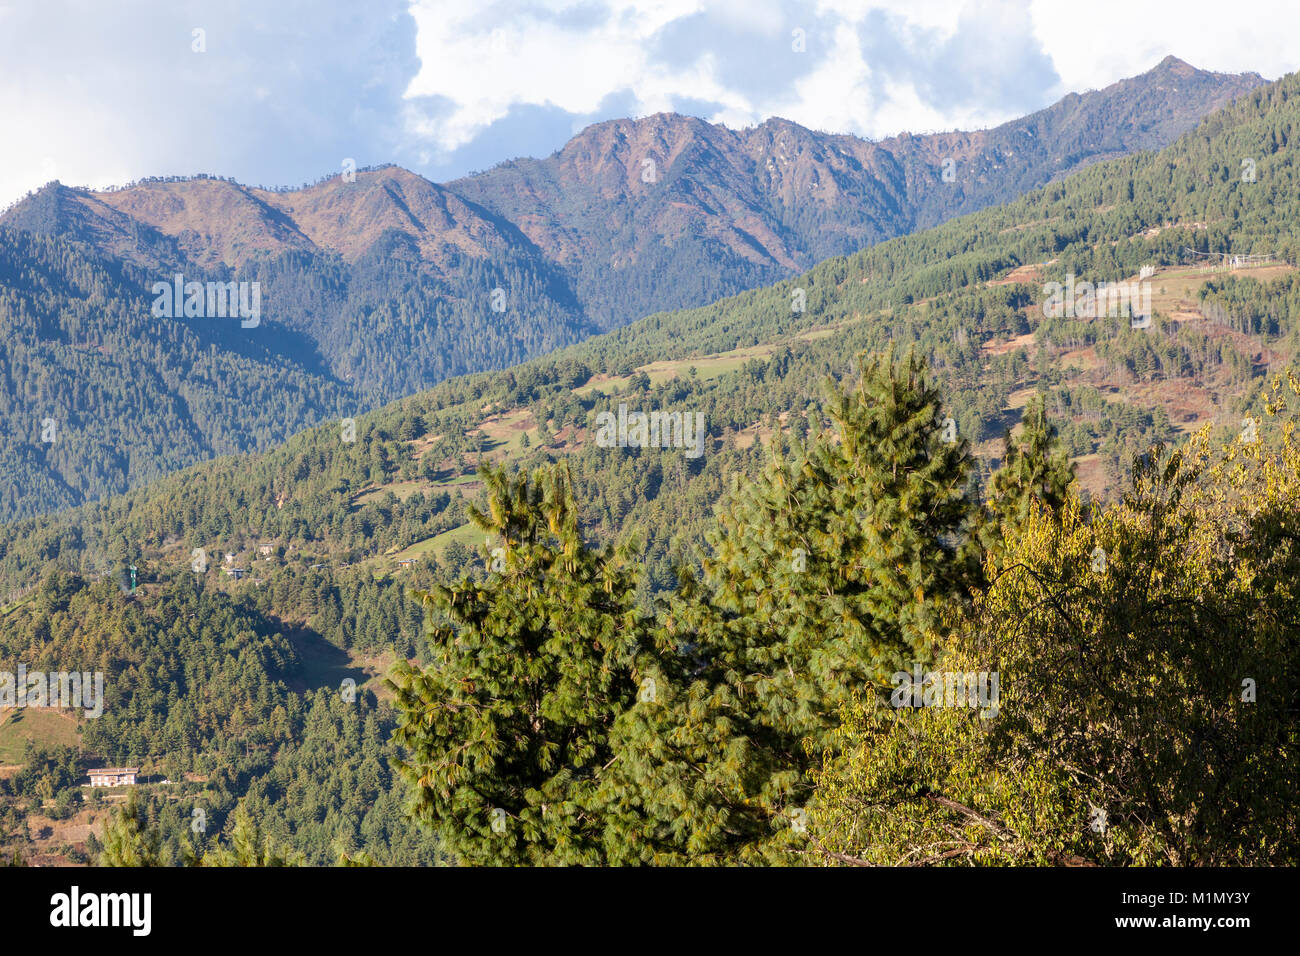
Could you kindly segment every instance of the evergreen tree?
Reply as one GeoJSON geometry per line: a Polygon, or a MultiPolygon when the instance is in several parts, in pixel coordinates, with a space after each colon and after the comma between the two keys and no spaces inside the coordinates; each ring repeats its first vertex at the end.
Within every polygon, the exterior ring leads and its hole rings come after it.
{"type": "Polygon", "coordinates": [[[100,865],[119,867],[150,867],[160,865],[160,835],[151,827],[146,819],[144,803],[133,788],[129,793],[125,802],[113,815],[105,830],[100,865]]]}
{"type": "Polygon", "coordinates": [[[247,809],[245,803],[241,801],[235,812],[230,847],[219,844],[198,857],[191,856],[186,862],[190,865],[236,867],[273,867],[302,865],[304,861],[303,854],[279,849],[272,840],[263,835],[259,826],[247,809]]]}
{"type": "Polygon", "coordinates": [[[1049,421],[1046,414],[1044,396],[1040,394],[1030,399],[1023,413],[1021,434],[1015,438],[1009,431],[1005,437],[1005,463],[993,477],[993,507],[1003,520],[1019,523],[1025,521],[1031,509],[1044,509],[1050,514],[1059,516],[1068,496],[1069,487],[1074,480],[1074,465],[1069,459],[1068,451],[1059,440],[1056,428],[1049,421]]]}
{"type": "Polygon", "coordinates": [[[817,796],[809,812],[810,840],[825,860],[883,865],[939,863],[1270,866],[1294,861],[1300,851],[1295,740],[1300,682],[1294,636],[1300,632],[1300,555],[1295,546],[1295,503],[1300,496],[1300,451],[1288,423],[1276,451],[1238,441],[1215,450],[1203,431],[1176,453],[1155,449],[1135,468],[1133,491],[1086,522],[1072,494],[1058,516],[1032,509],[1023,523],[1009,525],[1006,547],[990,554],[989,586],[978,593],[943,643],[943,671],[1000,675],[996,695],[975,705],[891,709],[860,702],[847,708],[841,746],[817,778],[817,796]]]}
{"type": "Polygon", "coordinates": [[[635,606],[635,584],[625,551],[590,549],[583,539],[566,469],[558,466],[528,478],[486,468],[479,471],[489,491],[489,512],[471,511],[472,518],[493,544],[486,582],[465,578],[450,587],[438,586],[420,595],[429,613],[429,647],[433,662],[421,672],[399,664],[392,677],[400,719],[393,738],[409,755],[393,762],[414,790],[413,816],[438,832],[446,850],[465,863],[496,864],[602,863],[601,820],[594,799],[600,773],[612,757],[608,737],[614,719],[631,705],[638,690],[630,664],[645,625],[635,606]]]}
{"type": "Polygon", "coordinates": [[[963,596],[977,571],[971,532],[977,509],[967,494],[970,461],[966,443],[957,439],[917,355],[895,362],[892,352],[863,362],[860,384],[848,393],[833,390],[829,408],[839,434],[822,437],[788,463],[776,459],[756,483],[735,489],[720,513],[700,582],[688,573],[669,604],[652,661],[642,663],[662,693],[621,720],[617,762],[606,783],[614,859],[664,862],[788,860],[802,848],[802,805],[810,791],[808,771],[819,762],[838,721],[838,711],[858,690],[888,683],[889,675],[928,657],[931,632],[946,601],[963,596]]]}

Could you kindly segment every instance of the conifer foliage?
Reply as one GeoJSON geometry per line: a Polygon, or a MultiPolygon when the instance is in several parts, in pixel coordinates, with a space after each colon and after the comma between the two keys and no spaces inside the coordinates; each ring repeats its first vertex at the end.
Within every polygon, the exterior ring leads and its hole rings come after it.
{"type": "Polygon", "coordinates": [[[157,831],[150,827],[145,814],[145,807],[134,789],[129,793],[126,801],[114,815],[105,829],[100,865],[116,867],[147,867],[158,866],[161,861],[160,847],[161,839],[157,831]]]}
{"type": "Polygon", "coordinates": [[[1074,466],[1055,429],[1047,419],[1044,397],[1040,394],[1031,398],[1023,413],[1021,434],[1014,438],[1009,432],[1005,439],[1005,464],[993,477],[994,506],[1004,520],[1023,523],[1032,508],[1044,509],[1052,515],[1059,515],[1066,502],[1070,486],[1074,480],[1074,466]]]}
{"type": "Polygon", "coordinates": [[[202,853],[187,854],[186,865],[230,867],[279,867],[304,865],[303,854],[280,848],[276,842],[264,834],[256,820],[249,811],[245,802],[241,802],[235,810],[233,828],[229,845],[218,842],[216,846],[202,853]]]}
{"type": "Polygon", "coordinates": [[[625,552],[592,550],[583,540],[566,472],[561,467],[528,478],[486,468],[479,472],[490,492],[488,513],[473,512],[474,521],[490,539],[486,580],[463,579],[420,594],[431,619],[428,636],[433,662],[422,671],[401,665],[391,679],[400,714],[395,740],[408,754],[395,764],[414,789],[413,815],[438,833],[445,850],[464,863],[497,864],[602,863],[601,819],[594,804],[600,773],[612,758],[608,732],[616,716],[630,707],[637,692],[630,663],[645,626],[635,607],[634,577],[625,552]]]}
{"type": "Polygon", "coordinates": [[[918,357],[883,354],[863,362],[859,385],[845,392],[833,388],[828,408],[837,428],[785,461],[776,457],[757,483],[736,487],[720,512],[700,581],[687,573],[664,618],[657,661],[643,665],[663,691],[620,724],[619,759],[607,782],[615,838],[631,860],[661,862],[756,862],[791,858],[803,848],[802,804],[810,792],[808,773],[832,738],[841,705],[929,654],[930,635],[944,601],[962,598],[977,568],[968,542],[979,512],[968,492],[969,454],[965,443],[957,439],[918,357]]]}
{"type": "Polygon", "coordinates": [[[1177,450],[1157,448],[1135,466],[1132,491],[1086,520],[1077,499],[1068,494],[1060,514],[1031,509],[1022,522],[1004,524],[1006,540],[988,555],[987,586],[975,594],[958,626],[949,629],[940,656],[944,671],[1001,673],[997,713],[972,707],[881,708],[858,704],[847,708],[837,752],[817,776],[817,797],[808,813],[810,838],[825,861],[882,864],[952,863],[1231,866],[1295,863],[1300,825],[1295,803],[1297,710],[1300,688],[1295,639],[1300,632],[1300,558],[1295,521],[1300,494],[1300,455],[1293,418],[1300,380],[1274,385],[1260,430],[1271,442],[1237,439],[1217,447],[1204,429],[1177,450]]]}

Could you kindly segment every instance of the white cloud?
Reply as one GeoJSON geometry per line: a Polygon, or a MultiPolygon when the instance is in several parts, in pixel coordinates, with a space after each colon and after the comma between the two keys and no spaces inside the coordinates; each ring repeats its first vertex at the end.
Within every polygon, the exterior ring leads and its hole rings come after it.
{"type": "Polygon", "coordinates": [[[1053,0],[824,0],[812,3],[780,0],[615,0],[608,4],[578,0],[496,4],[485,12],[480,0],[416,0],[412,8],[419,30],[417,48],[423,65],[407,89],[408,98],[437,97],[438,112],[417,114],[412,130],[447,157],[519,107],[531,105],[589,117],[611,96],[627,92],[639,114],[697,104],[693,110],[711,120],[746,126],[777,114],[811,127],[879,138],[899,132],[989,126],[1046,105],[1072,89],[1096,88],[1146,70],[1171,52],[1201,67],[1230,71],[1257,70],[1273,78],[1297,65],[1284,46],[1289,24],[1300,22],[1300,15],[1277,1],[1267,11],[1252,6],[1249,16],[1224,16],[1221,2],[1133,4],[1131,0],[1097,0],[1082,17],[1077,6],[1053,0]],[[698,29],[689,42],[705,46],[691,54],[657,56],[654,47],[666,27],[696,21],[698,29]],[[747,57],[789,81],[775,90],[735,78],[737,64],[747,57]],[[960,76],[923,78],[880,55],[863,56],[874,44],[903,51],[931,73],[962,72],[960,76]],[[806,67],[794,68],[789,33],[796,26],[807,34],[806,67]],[[966,51],[967,59],[926,61],[926,54],[941,48],[966,51]],[[944,89],[969,89],[969,99],[942,96],[944,89]]]}
{"type": "Polygon", "coordinates": [[[1240,3],[1225,3],[1221,0],[1183,0],[1173,3],[1136,3],[1131,0],[1089,0],[1084,16],[1079,7],[1054,0],[1033,0],[1031,6],[1036,35],[1053,62],[1065,88],[1079,91],[1103,87],[1121,77],[1134,75],[1170,53],[1201,69],[1222,72],[1257,72],[1271,80],[1300,68],[1300,54],[1294,39],[1300,24],[1300,7],[1291,0],[1250,0],[1240,3]]]}
{"type": "Polygon", "coordinates": [[[297,184],[332,172],[345,155],[363,164],[395,161],[441,180],[518,155],[548,155],[587,122],[672,109],[741,127],[778,115],[813,128],[881,138],[901,131],[985,127],[1047,105],[1067,91],[1097,88],[1148,69],[1170,52],[1206,70],[1259,72],[1271,79],[1298,66],[1292,37],[1300,23],[1300,5],[1271,0],[1226,9],[1220,0],[1091,0],[1085,9],[1057,0],[375,0],[366,3],[244,0],[136,0],[117,8],[66,0],[16,4],[0,0],[0,123],[9,134],[0,161],[0,205],[53,177],[75,184],[105,185],[150,175],[214,172],[254,183],[297,184]],[[208,30],[208,53],[192,54],[190,31],[197,25],[208,30]],[[793,29],[804,30],[806,52],[791,49],[793,29]]]}
{"type": "MultiPolygon", "coordinates": [[[[431,135],[448,152],[471,141],[484,128],[507,115],[510,107],[521,104],[553,106],[572,113],[586,114],[595,111],[607,94],[626,88],[635,88],[639,102],[666,104],[674,91],[663,87],[673,80],[648,66],[644,41],[667,22],[696,10],[696,2],[645,3],[621,2],[611,4],[602,22],[569,24],[537,15],[544,10],[560,15],[581,5],[570,3],[508,4],[485,8],[481,2],[445,2],[441,0],[415,0],[410,9],[417,25],[417,51],[422,67],[407,89],[407,97],[445,96],[455,104],[451,115],[434,122],[421,122],[417,128],[422,135],[431,135]]],[[[678,79],[693,88],[709,88],[707,78],[689,75],[678,79]]]]}

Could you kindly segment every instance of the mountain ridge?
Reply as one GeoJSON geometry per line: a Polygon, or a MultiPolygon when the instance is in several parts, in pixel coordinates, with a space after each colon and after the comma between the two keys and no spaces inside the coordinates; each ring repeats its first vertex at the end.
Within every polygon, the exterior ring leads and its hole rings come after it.
{"type": "MultiPolygon", "coordinates": [[[[988,129],[917,134],[905,132],[873,142],[850,134],[817,132],[778,116],[738,130],[675,112],[603,121],[582,129],[550,157],[509,160],[488,170],[439,185],[397,165],[332,176],[297,190],[270,190],[209,177],[144,182],[110,190],[88,190],[52,183],[63,205],[85,203],[86,214],[54,224],[54,231],[76,236],[94,218],[104,225],[89,236],[129,259],[133,224],[174,240],[187,260],[198,266],[239,268],[254,256],[312,249],[356,261],[390,229],[413,240],[423,262],[445,275],[467,258],[486,259],[489,249],[516,248],[570,270],[595,255],[613,274],[653,257],[646,246],[711,241],[774,281],[815,263],[1006,199],[1102,158],[1166,144],[1204,115],[1265,81],[1257,73],[1212,74],[1169,55],[1149,71],[1098,90],[1069,94],[1046,108],[988,129]],[[951,161],[951,183],[943,180],[945,161],[951,161]],[[622,221],[613,207],[632,207],[622,221]],[[828,207],[849,210],[828,218],[828,207]],[[1015,161],[1025,167],[1007,177],[1015,161]]],[[[659,309],[702,304],[652,298],[597,318],[597,326],[611,328],[659,309]]],[[[24,199],[0,215],[0,225],[35,228],[24,199]]],[[[612,276],[601,275],[594,295],[578,290],[576,307],[592,309],[592,300],[611,297],[612,276]]]]}
{"type": "Polygon", "coordinates": [[[898,137],[889,149],[851,137],[818,134],[778,117],[738,132],[672,113],[592,125],[549,159],[506,163],[474,180],[438,185],[395,166],[357,171],[354,183],[335,176],[300,190],[264,190],[213,177],[151,180],[97,193],[53,184],[0,215],[0,237],[15,229],[44,238],[37,242],[11,241],[0,272],[0,408],[0,472],[8,476],[0,517],[40,513],[115,492],[211,455],[269,448],[315,421],[356,415],[454,376],[513,366],[646,314],[699,306],[784,281],[819,262],[868,247],[915,226],[1053,179],[1062,156],[1082,165],[1117,142],[1163,136],[1212,103],[1255,84],[1257,76],[1225,77],[1168,60],[1143,76],[1062,102],[991,132],[898,137]],[[189,280],[261,282],[262,321],[250,332],[205,319],[148,320],[150,285],[180,272],[189,280]],[[1027,147],[1049,127],[1069,130],[1055,151],[1027,147]],[[57,449],[39,439],[46,419],[59,423],[57,449]],[[956,157],[953,182],[942,181],[942,159],[956,157]],[[1117,132],[1106,124],[1123,114],[1137,119],[1117,132]]]}

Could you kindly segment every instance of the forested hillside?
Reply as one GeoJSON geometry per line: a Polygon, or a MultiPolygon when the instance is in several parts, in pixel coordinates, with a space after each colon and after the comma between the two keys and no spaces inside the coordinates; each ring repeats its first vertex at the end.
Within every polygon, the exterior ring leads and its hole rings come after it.
{"type": "MultiPolygon", "coordinates": [[[[131,487],[214,455],[267,448],[328,417],[350,417],[450,376],[506,365],[583,338],[594,331],[572,311],[563,278],[516,248],[498,248],[441,276],[404,251],[411,239],[385,231],[354,262],[312,249],[254,256],[234,270],[200,255],[197,263],[150,227],[132,224],[133,254],[120,259],[112,241],[96,245],[77,238],[83,199],[54,184],[6,219],[30,232],[0,226],[0,354],[4,484],[0,512],[5,517],[47,512],[131,487]],[[256,282],[261,312],[253,318],[155,315],[154,283],[171,284],[178,273],[187,282],[256,282]],[[506,288],[515,299],[503,298],[495,312],[492,295],[506,288]]],[[[191,192],[230,186],[216,180],[186,184],[191,192]]]]}
{"type": "MultiPolygon", "coordinates": [[[[765,666],[745,636],[749,610],[768,601],[755,593],[753,552],[705,544],[714,509],[734,482],[760,479],[774,444],[811,447],[808,521],[841,515],[816,533],[870,554],[874,541],[844,524],[857,501],[883,508],[869,441],[860,467],[836,458],[847,423],[872,435],[869,408],[837,403],[861,384],[857,353],[916,350],[934,387],[917,391],[926,461],[961,447],[942,484],[978,511],[994,486],[991,476],[1007,455],[1001,440],[1038,394],[1085,491],[1115,508],[1116,540],[1137,541],[1156,519],[1159,494],[1116,503],[1120,492],[1152,477],[1133,461],[1154,442],[1179,443],[1201,427],[1207,502],[1237,501],[1239,477],[1207,449],[1250,432],[1259,469],[1279,468],[1279,496],[1261,496],[1260,528],[1285,537],[1277,502],[1291,501],[1283,429],[1265,415],[1261,386],[1295,361],[1299,184],[1289,145],[1300,124],[1300,80],[1293,76],[1251,93],[1165,150],[1101,163],[1010,203],[819,265],[796,278],[689,311],[662,314],[512,369],[458,378],[358,419],[353,442],[338,421],[303,432],[271,452],[204,463],[125,495],[9,526],[0,542],[0,576],[16,605],[1,621],[12,642],[55,621],[42,593],[69,586],[51,573],[77,574],[86,601],[121,602],[144,620],[179,582],[256,613],[246,632],[333,644],[359,669],[380,652],[421,663],[440,648],[417,640],[420,606],[395,600],[398,589],[456,584],[467,594],[494,575],[492,548],[513,552],[514,523],[472,524],[468,504],[487,502],[478,463],[564,464],[571,509],[550,491],[551,534],[580,519],[583,541],[636,541],[636,601],[607,608],[611,622],[652,609],[651,596],[682,601],[677,641],[707,649],[717,684],[692,690],[672,656],[650,660],[665,682],[704,708],[744,690],[720,676],[765,666]],[[704,453],[599,446],[594,439],[596,415],[619,405],[702,413],[708,427],[704,453]],[[1045,283],[1134,279],[1149,265],[1154,313],[1145,328],[1127,314],[1073,318],[1044,316],[1045,283]],[[673,558],[700,570],[703,592],[679,588],[673,558]],[[120,595],[124,569],[134,563],[144,585],[135,596],[120,595]],[[1224,269],[1205,258],[1258,256],[1224,269]],[[193,571],[195,548],[211,556],[211,567],[193,571]],[[952,442],[937,437],[950,416],[952,442]]],[[[844,688],[776,688],[763,706],[780,750],[812,727],[827,748],[844,688]],[[826,691],[823,710],[783,723],[790,693],[805,703],[826,691]]],[[[1148,861],[1198,854],[1239,861],[1287,856],[1285,840],[1255,852],[1142,829],[1125,849],[1070,845],[1088,858],[1148,861]]],[[[1060,532],[1036,525],[996,535],[1035,561],[1089,551],[1092,532],[1074,522],[1089,506],[1053,504],[1060,532]]],[[[1196,509],[1179,513],[1204,565],[1180,565],[1166,576],[1174,602],[1223,571],[1206,556],[1232,546],[1233,525],[1202,526],[1196,509]]],[[[956,581],[915,558],[884,595],[914,626],[902,648],[921,647],[932,613],[905,609],[915,588],[947,601],[956,581]]],[[[822,819],[879,779],[869,748],[829,770],[822,819]]],[[[669,775],[640,797],[625,779],[577,796],[634,818],[675,786],[669,775]]],[[[1262,601],[1285,634],[1286,549],[1274,560],[1236,545],[1245,570],[1279,583],[1262,601]]],[[[628,686],[614,682],[597,715],[565,712],[600,755],[612,720],[626,711],[628,686]]],[[[951,535],[963,568],[997,558],[970,520],[959,517],[917,536],[951,535]]],[[[810,765],[795,782],[779,773],[744,781],[768,811],[812,784],[810,765]]],[[[619,860],[682,860],[684,834],[663,832],[658,847],[603,846],[619,860]]],[[[158,718],[129,757],[155,766],[174,756],[158,718]]],[[[734,860],[734,834],[697,833],[704,854],[734,860]]],[[[990,612],[1014,622],[1033,595],[989,596],[990,612]]],[[[832,853],[870,855],[861,832],[837,831],[832,853]]],[[[723,527],[779,528],[733,504],[723,527]]],[[[630,744],[648,761],[658,729],[627,726],[630,744]]],[[[293,662],[261,663],[268,689],[293,678],[293,662]]],[[[604,571],[599,563],[572,571],[574,588],[590,589],[604,571]]],[[[409,674],[397,701],[413,714],[423,689],[409,674]]],[[[883,597],[865,586],[845,606],[856,616],[883,597]]],[[[780,856],[788,847],[744,842],[742,858],[780,856]]],[[[1121,621],[1134,610],[1121,594],[1096,612],[1121,621]]],[[[1147,555],[1160,574],[1180,546],[1165,542],[1147,555]]],[[[1258,596],[1222,591],[1230,620],[1258,596]]],[[[751,506],[778,499],[774,465],[751,506]]],[[[410,758],[429,742],[413,730],[400,740],[410,758]]],[[[462,621],[484,635],[509,615],[462,621]]],[[[358,697],[381,709],[384,689],[372,682],[358,697]]],[[[436,628],[459,606],[430,602],[436,628]]],[[[752,626],[770,638],[784,610],[752,626]]],[[[176,772],[209,767],[195,751],[176,772]]],[[[546,842],[514,843],[522,861],[546,842]]],[[[1018,760],[1035,754],[1032,726],[1018,760]]],[[[109,707],[121,705],[123,690],[110,688],[109,707]]],[[[500,601],[522,600],[498,582],[500,601]]],[[[426,822],[446,813],[426,803],[426,822]]],[[[607,627],[600,615],[579,626],[607,627]]],[[[522,560],[549,560],[525,548],[522,560]]]]}
{"type": "Polygon", "coordinates": [[[81,246],[37,234],[0,230],[0,443],[0,512],[9,517],[47,512],[129,488],[207,457],[267,446],[329,414],[344,414],[356,405],[344,384],[322,373],[299,335],[284,327],[271,327],[258,337],[241,334],[237,321],[205,323],[151,316],[145,289],[153,277],[136,267],[99,256],[81,246]]]}
{"type": "Polygon", "coordinates": [[[592,126],[547,160],[520,160],[441,187],[398,167],[347,170],[297,190],[257,188],[210,176],[147,180],[117,190],[90,191],[52,183],[0,215],[0,409],[4,410],[0,520],[48,512],[133,487],[212,455],[261,450],[325,419],[352,417],[456,375],[513,365],[659,310],[697,306],[794,275],[816,263],[999,202],[1107,156],[1165,145],[1212,109],[1262,82],[1257,75],[1206,74],[1170,57],[1149,72],[988,131],[898,137],[878,143],[811,131],[779,119],[740,132],[671,113],[592,126]],[[252,324],[204,313],[180,318],[153,316],[154,286],[179,274],[187,281],[257,283],[261,313],[252,324]]]}

